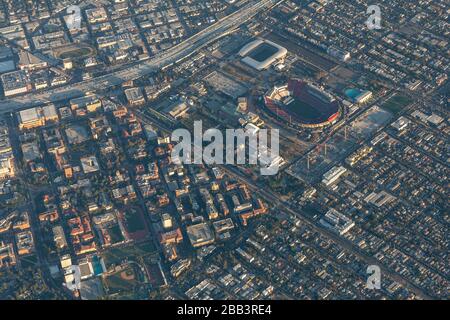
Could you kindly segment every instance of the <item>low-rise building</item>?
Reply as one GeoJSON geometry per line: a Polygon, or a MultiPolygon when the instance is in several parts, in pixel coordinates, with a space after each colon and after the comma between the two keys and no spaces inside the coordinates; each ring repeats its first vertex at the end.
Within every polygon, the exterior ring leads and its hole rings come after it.
{"type": "Polygon", "coordinates": [[[45,68],[49,65],[48,64],[47,62],[40,59],[27,51],[20,51],[19,54],[19,63],[18,65],[21,70],[33,70],[45,68]]]}
{"type": "Polygon", "coordinates": [[[338,180],[347,170],[345,167],[340,166],[336,166],[331,169],[323,175],[322,183],[327,186],[329,186],[338,180]]]}
{"type": "Polygon", "coordinates": [[[101,100],[95,95],[91,94],[82,97],[70,100],[71,110],[76,110],[81,108],[85,108],[89,112],[94,112],[100,108],[101,108],[102,104],[101,100]]]}
{"type": "Polygon", "coordinates": [[[24,71],[20,70],[19,71],[15,71],[3,74],[0,76],[2,83],[3,88],[5,97],[7,97],[31,91],[32,87],[29,81],[27,74],[24,71]]]}
{"type": "Polygon", "coordinates": [[[6,154],[1,154],[0,157],[0,180],[2,180],[14,177],[16,172],[14,158],[12,153],[8,153],[6,154]]]}
{"type": "Polygon", "coordinates": [[[67,246],[67,241],[65,236],[64,231],[62,227],[58,225],[58,226],[53,227],[52,232],[53,230],[53,237],[55,244],[58,249],[65,249],[67,246]]]}
{"type": "Polygon", "coordinates": [[[341,235],[343,235],[348,232],[351,228],[353,228],[355,224],[353,221],[343,214],[332,208],[330,208],[326,214],[320,219],[320,223],[341,235]]]}
{"type": "Polygon", "coordinates": [[[14,250],[13,243],[6,243],[2,241],[0,241],[0,268],[10,266],[12,266],[16,264],[16,256],[14,250]]]}
{"type": "Polygon", "coordinates": [[[24,255],[32,253],[34,250],[34,245],[33,236],[31,232],[32,231],[22,231],[24,232],[17,233],[16,236],[16,242],[18,250],[18,254],[20,255],[24,255]]]}
{"type": "Polygon", "coordinates": [[[41,112],[41,108],[33,108],[29,109],[23,110],[19,112],[18,117],[19,126],[20,130],[26,130],[35,128],[40,127],[45,125],[45,118],[41,112]]]}
{"type": "Polygon", "coordinates": [[[145,99],[143,94],[141,88],[137,87],[135,88],[131,88],[127,89],[124,91],[128,102],[129,102],[130,105],[137,105],[145,103],[145,99]]]}
{"type": "Polygon", "coordinates": [[[214,242],[214,237],[213,233],[207,223],[199,223],[201,224],[192,225],[187,227],[186,230],[190,241],[193,247],[199,247],[210,244],[214,242]]]}

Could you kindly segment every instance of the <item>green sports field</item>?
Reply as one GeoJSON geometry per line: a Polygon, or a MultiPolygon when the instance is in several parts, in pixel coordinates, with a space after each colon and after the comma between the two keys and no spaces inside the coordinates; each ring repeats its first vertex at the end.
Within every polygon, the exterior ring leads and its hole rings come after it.
{"type": "Polygon", "coordinates": [[[285,107],[288,111],[296,116],[300,119],[307,122],[313,121],[321,118],[322,116],[320,112],[315,108],[309,104],[304,102],[297,99],[296,98],[293,102],[286,106],[285,107]]]}

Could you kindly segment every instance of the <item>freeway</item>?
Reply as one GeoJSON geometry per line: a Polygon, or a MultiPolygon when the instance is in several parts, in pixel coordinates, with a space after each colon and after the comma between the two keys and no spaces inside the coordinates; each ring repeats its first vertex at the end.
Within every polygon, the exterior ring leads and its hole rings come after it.
{"type": "Polygon", "coordinates": [[[0,102],[0,112],[10,112],[29,107],[32,107],[52,102],[57,102],[82,96],[87,92],[94,92],[98,90],[104,90],[130,80],[134,80],[153,73],[179,62],[195,53],[217,39],[232,32],[264,9],[268,9],[285,0],[252,0],[246,5],[196,34],[171,48],[139,63],[96,78],[45,91],[41,93],[32,93],[4,100],[0,102]]]}

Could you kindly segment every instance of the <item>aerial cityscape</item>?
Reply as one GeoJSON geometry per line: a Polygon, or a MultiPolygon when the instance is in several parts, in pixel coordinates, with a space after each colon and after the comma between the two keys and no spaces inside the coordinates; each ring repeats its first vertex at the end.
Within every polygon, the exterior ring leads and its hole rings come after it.
{"type": "MultiPolygon", "coordinates": [[[[449,134],[450,4],[447,0],[59,0],[0,0],[0,300],[351,300],[447,300],[450,296],[449,134]]],[[[262,314],[271,310],[249,309],[249,313],[262,314]]],[[[239,308],[227,312],[247,314],[239,308]]]]}

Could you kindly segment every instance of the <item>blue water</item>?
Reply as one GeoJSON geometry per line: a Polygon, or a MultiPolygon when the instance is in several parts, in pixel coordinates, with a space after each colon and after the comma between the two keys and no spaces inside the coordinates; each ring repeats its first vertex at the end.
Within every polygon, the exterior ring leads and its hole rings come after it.
{"type": "Polygon", "coordinates": [[[350,99],[355,100],[357,96],[359,96],[362,92],[361,90],[354,88],[350,89],[345,90],[345,95],[350,98],[350,99]]]}
{"type": "Polygon", "coordinates": [[[97,257],[99,256],[93,256],[92,259],[92,264],[93,270],[95,275],[99,275],[103,273],[103,269],[99,258],[97,257]]]}

